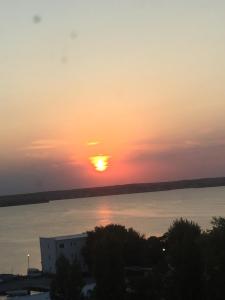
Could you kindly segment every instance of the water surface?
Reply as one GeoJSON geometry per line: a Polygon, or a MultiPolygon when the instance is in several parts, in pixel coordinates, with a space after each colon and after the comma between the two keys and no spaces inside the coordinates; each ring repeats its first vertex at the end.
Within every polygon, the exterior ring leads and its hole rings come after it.
{"type": "Polygon", "coordinates": [[[210,220],[212,216],[225,216],[225,187],[219,187],[215,188],[190,189],[126,195],[122,195],[55,201],[48,203],[33,205],[0,208],[0,273],[25,273],[27,266],[27,254],[30,253],[30,262],[31,266],[40,268],[39,236],[53,236],[80,233],[92,229],[97,225],[105,225],[109,223],[117,223],[134,228],[140,232],[148,235],[159,235],[165,232],[174,219],[182,216],[198,222],[204,230],[210,226],[210,220]]]}

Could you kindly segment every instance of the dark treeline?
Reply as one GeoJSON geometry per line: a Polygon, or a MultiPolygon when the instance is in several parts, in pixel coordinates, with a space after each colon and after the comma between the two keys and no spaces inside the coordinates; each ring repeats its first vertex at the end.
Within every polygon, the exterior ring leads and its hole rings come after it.
{"type": "Polygon", "coordinates": [[[136,183],[119,185],[111,186],[93,187],[89,188],[82,188],[66,190],[61,190],[41,192],[31,193],[26,194],[8,195],[0,196],[0,207],[14,206],[21,205],[44,203],[56,200],[60,200],[80,198],[95,197],[111,195],[129,194],[136,193],[155,192],[160,191],[164,191],[177,189],[200,188],[214,187],[225,186],[225,177],[219,177],[217,178],[206,178],[183,180],[163,182],[143,183],[136,183]]]}
{"type": "MultiPolygon", "coordinates": [[[[124,226],[111,224],[105,227],[97,227],[92,231],[88,232],[87,242],[83,252],[90,274],[94,278],[96,285],[89,298],[95,300],[160,300],[189,300],[193,299],[216,300],[225,299],[225,218],[212,218],[212,229],[203,232],[198,224],[181,218],[173,223],[165,234],[160,237],[153,236],[146,238],[131,228],[127,230],[124,226]]],[[[84,284],[79,266],[76,262],[71,266],[64,258],[60,258],[57,264],[57,273],[52,283],[51,298],[57,300],[69,300],[82,299],[81,289],[84,284]]]]}

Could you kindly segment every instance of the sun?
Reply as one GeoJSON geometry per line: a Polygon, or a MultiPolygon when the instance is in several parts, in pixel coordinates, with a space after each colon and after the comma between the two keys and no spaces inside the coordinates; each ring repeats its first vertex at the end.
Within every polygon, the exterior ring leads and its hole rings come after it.
{"type": "Polygon", "coordinates": [[[98,156],[94,156],[90,157],[91,162],[93,165],[96,171],[101,172],[103,172],[107,170],[108,166],[108,164],[109,156],[103,155],[96,155],[98,156]]]}

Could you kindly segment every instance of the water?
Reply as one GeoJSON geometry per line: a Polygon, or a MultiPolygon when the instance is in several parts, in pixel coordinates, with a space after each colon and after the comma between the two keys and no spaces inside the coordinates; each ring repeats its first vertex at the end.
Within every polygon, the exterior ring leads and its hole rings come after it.
{"type": "Polygon", "coordinates": [[[203,229],[209,228],[210,222],[212,216],[225,216],[225,187],[217,188],[191,189],[139,194],[112,196],[69,200],[55,201],[44,204],[0,208],[0,273],[25,273],[27,266],[27,254],[30,253],[30,266],[40,268],[39,236],[50,236],[71,234],[78,233],[93,229],[96,225],[105,225],[109,223],[118,223],[135,229],[147,235],[159,235],[165,232],[174,219],[181,216],[196,221],[201,225],[203,229]]]}

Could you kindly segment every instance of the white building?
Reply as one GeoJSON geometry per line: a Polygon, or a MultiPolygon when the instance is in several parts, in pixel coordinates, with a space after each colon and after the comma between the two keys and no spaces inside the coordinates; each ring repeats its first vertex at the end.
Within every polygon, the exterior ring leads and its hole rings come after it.
{"type": "Polygon", "coordinates": [[[83,259],[82,250],[86,242],[87,235],[86,233],[80,234],[65,236],[52,237],[48,238],[44,237],[40,237],[41,262],[42,266],[42,271],[45,273],[56,273],[56,262],[58,258],[62,255],[68,259],[71,264],[75,259],[81,265],[82,271],[86,271],[86,266],[83,259]]]}

